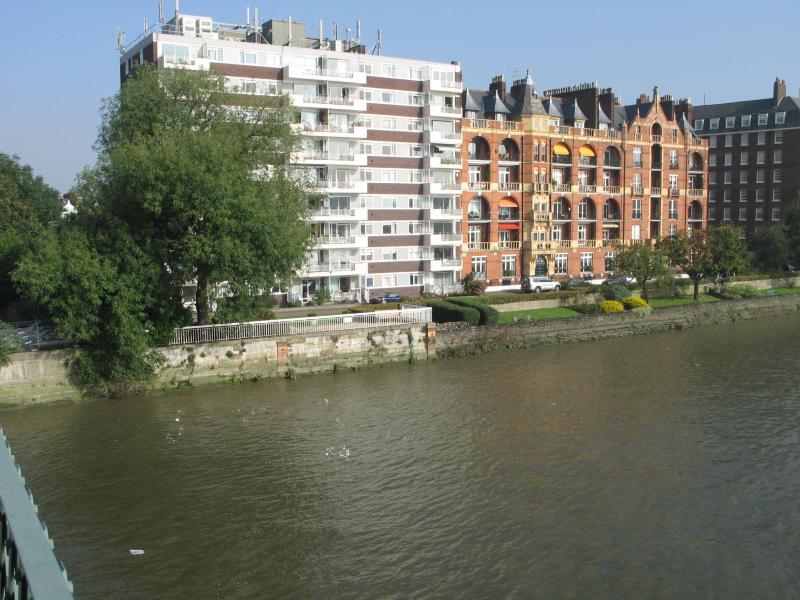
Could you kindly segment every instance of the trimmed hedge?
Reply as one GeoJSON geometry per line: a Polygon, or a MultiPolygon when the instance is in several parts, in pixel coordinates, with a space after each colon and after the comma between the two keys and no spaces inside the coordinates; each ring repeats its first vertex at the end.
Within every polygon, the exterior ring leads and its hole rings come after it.
{"type": "Polygon", "coordinates": [[[473,308],[479,311],[480,315],[480,325],[492,325],[497,323],[499,318],[499,312],[481,301],[475,300],[469,297],[452,297],[447,300],[454,304],[473,308]]]}
{"type": "Polygon", "coordinates": [[[617,301],[613,300],[606,300],[599,304],[601,313],[607,314],[620,313],[624,312],[623,304],[617,301]]]}
{"type": "Polygon", "coordinates": [[[442,300],[428,300],[425,304],[432,308],[432,318],[436,323],[457,322],[462,321],[475,326],[479,325],[481,318],[481,313],[475,308],[463,305],[458,305],[448,301],[442,300]]]}
{"type": "Polygon", "coordinates": [[[363,304],[351,307],[347,309],[346,313],[367,313],[388,310],[398,310],[400,307],[400,303],[388,303],[384,304],[363,304]]]}
{"type": "Polygon", "coordinates": [[[475,296],[449,296],[448,301],[457,298],[476,300],[488,305],[504,304],[540,300],[568,298],[575,297],[585,292],[574,290],[562,290],[558,291],[535,293],[536,292],[527,293],[523,292],[506,294],[498,294],[490,293],[479,297],[475,296]]]}
{"type": "Polygon", "coordinates": [[[625,298],[622,302],[625,310],[632,310],[637,308],[648,307],[649,305],[645,300],[639,297],[632,296],[632,297],[625,298]]]}

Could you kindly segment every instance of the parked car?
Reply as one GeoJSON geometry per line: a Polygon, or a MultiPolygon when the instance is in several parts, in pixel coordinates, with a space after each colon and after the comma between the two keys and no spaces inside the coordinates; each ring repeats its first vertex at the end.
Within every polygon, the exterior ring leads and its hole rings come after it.
{"type": "Polygon", "coordinates": [[[401,295],[394,293],[385,293],[382,298],[382,303],[384,304],[388,303],[401,302],[401,295]]]}
{"type": "Polygon", "coordinates": [[[564,289],[575,289],[591,287],[596,285],[592,280],[586,279],[577,278],[573,278],[565,281],[561,284],[564,289]]]}
{"type": "Polygon", "coordinates": [[[626,286],[636,282],[635,278],[625,276],[621,276],[621,277],[613,279],[609,279],[605,281],[605,285],[618,286],[626,286]]]}
{"type": "Polygon", "coordinates": [[[552,280],[548,277],[544,276],[532,276],[528,278],[530,283],[530,289],[535,292],[550,291],[557,291],[561,289],[560,283],[552,280]]]}

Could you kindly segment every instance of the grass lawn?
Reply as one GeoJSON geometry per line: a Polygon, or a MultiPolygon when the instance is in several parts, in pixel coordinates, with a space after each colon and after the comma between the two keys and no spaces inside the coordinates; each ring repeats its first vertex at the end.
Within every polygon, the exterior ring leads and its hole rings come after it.
{"type": "Polygon", "coordinates": [[[775,288],[767,290],[758,290],[757,296],[770,296],[774,295],[778,296],[785,295],[800,294],[800,287],[783,287],[781,288],[775,288]]]}
{"type": "MultiPolygon", "coordinates": [[[[678,297],[652,298],[649,303],[653,308],[658,308],[688,304],[692,304],[695,302],[692,296],[682,296],[678,297]]],[[[701,293],[699,296],[698,303],[716,302],[720,299],[710,295],[701,293]]]]}
{"type": "Polygon", "coordinates": [[[514,316],[519,320],[524,320],[529,316],[531,320],[544,320],[551,319],[570,318],[580,316],[580,314],[573,310],[566,308],[557,307],[553,308],[549,308],[526,310],[521,311],[501,312],[498,321],[499,324],[508,324],[513,322],[514,316]]]}

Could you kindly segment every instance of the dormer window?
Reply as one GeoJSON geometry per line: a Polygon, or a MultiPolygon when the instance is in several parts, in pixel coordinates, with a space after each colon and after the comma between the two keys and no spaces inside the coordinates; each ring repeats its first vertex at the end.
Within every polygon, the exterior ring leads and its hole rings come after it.
{"type": "Polygon", "coordinates": [[[506,120],[505,115],[506,114],[500,113],[496,113],[495,116],[495,120],[500,122],[504,122],[506,120]]]}
{"type": "Polygon", "coordinates": [[[580,129],[584,129],[585,127],[586,121],[582,120],[576,120],[575,123],[575,127],[576,127],[580,129]]]}

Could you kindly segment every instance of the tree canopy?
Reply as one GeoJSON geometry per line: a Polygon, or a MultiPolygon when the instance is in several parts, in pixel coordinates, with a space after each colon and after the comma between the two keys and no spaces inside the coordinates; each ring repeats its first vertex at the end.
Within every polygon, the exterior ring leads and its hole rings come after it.
{"type": "Polygon", "coordinates": [[[643,298],[648,301],[649,288],[652,283],[665,279],[669,273],[666,256],[659,247],[640,243],[621,248],[615,259],[615,268],[624,273],[629,274],[637,280],[641,287],[643,298]]]}

